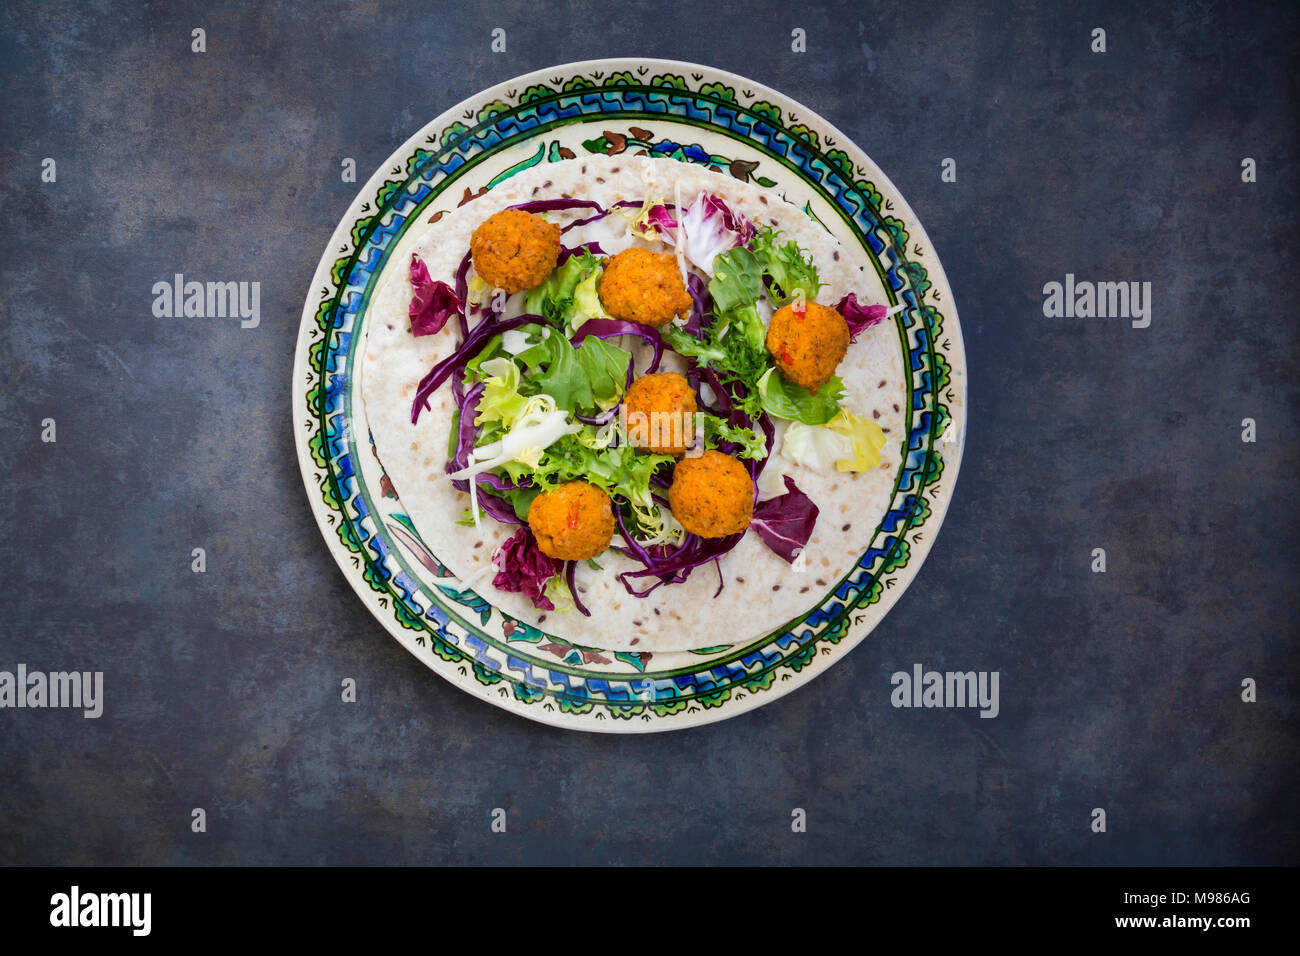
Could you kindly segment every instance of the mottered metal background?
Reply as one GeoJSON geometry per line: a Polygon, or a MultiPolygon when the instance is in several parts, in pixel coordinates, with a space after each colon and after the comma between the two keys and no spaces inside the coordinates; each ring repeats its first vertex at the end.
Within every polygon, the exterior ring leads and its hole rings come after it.
{"type": "Polygon", "coordinates": [[[1297,12],[1270,4],[1129,5],[669,4],[579,4],[9,4],[0,13],[0,239],[6,294],[0,306],[0,521],[0,669],[103,670],[105,713],[0,709],[0,863],[833,863],[1236,864],[1297,863],[1297,439],[1297,12]],[[968,438],[952,508],[916,583],[862,646],[806,688],[725,723],[643,739],[577,734],[523,721],[454,689],[397,646],[357,600],[325,548],[302,491],[289,416],[290,367],[303,298],[324,244],[359,187],[339,177],[346,156],[363,179],[426,121],[481,88],[549,64],[627,54],[709,63],[770,85],[820,113],[866,150],[905,195],[937,247],[960,308],[970,378],[968,438]],[[891,672],[924,668],[1000,672],[1000,714],[890,707],[891,672]],[[198,280],[261,282],[261,321],[154,318],[151,287],[179,272],[198,280]],[[1045,318],[1042,286],[1070,274],[1090,280],[1151,282],[1151,327],[1116,318],[1045,318]],[[488,828],[495,807],[508,811],[506,834],[488,828]],[[807,833],[790,832],[793,808],[807,811],[807,833]],[[190,571],[192,548],[206,549],[207,572],[190,571]],[[1107,573],[1091,572],[1093,548],[1106,549],[1107,573]],[[340,702],[340,681],[351,677],[359,701],[340,702]],[[43,419],[57,420],[57,443],[41,442],[43,419]],[[206,53],[190,52],[193,28],[206,30],[206,53]],[[190,830],[194,807],[207,810],[207,832],[190,830]],[[942,159],[956,160],[957,182],[940,181],[942,159]],[[45,157],[57,160],[57,182],[40,181],[45,157]],[[791,52],[792,29],[806,30],[807,52],[791,52]],[[1106,29],[1106,53],[1091,52],[1093,28],[1106,29]],[[1257,702],[1241,701],[1242,679],[1257,681],[1257,702]],[[1089,829],[1095,807],[1107,811],[1106,833],[1089,829]],[[1245,157],[1256,160],[1257,182],[1241,181],[1245,157]],[[506,53],[489,48],[496,27],[506,30],[506,53]],[[1256,421],[1256,442],[1241,441],[1243,418],[1256,421]]]}

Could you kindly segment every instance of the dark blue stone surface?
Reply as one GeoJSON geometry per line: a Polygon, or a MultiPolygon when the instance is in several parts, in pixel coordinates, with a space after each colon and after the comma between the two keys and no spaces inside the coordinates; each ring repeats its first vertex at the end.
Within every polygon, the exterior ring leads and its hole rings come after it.
{"type": "Polygon", "coordinates": [[[0,14],[0,241],[6,293],[0,306],[1,668],[104,670],[107,704],[99,721],[64,711],[0,710],[0,863],[635,863],[1254,864],[1299,862],[1297,827],[1297,382],[1297,10],[1280,5],[988,4],[655,4],[617,10],[585,0],[572,4],[6,4],[0,14]],[[360,181],[436,114],[493,83],[551,64],[612,55],[658,56],[718,65],[774,87],[820,113],[866,150],[908,198],[939,251],[958,301],[970,367],[969,437],[950,515],[913,586],[869,640],[811,685],[743,717],[688,732],[623,738],[558,731],[508,715],[440,681],[391,639],[356,598],[326,550],[302,489],[289,414],[291,363],[301,307],[322,249],[358,187],[340,182],[340,159],[355,157],[360,181]],[[1001,714],[891,708],[889,674],[913,665],[1001,672],[1001,714]],[[153,318],[151,286],[178,271],[196,279],[261,281],[261,325],[153,318]],[[1141,331],[1121,319],[1044,319],[1041,287],[1065,277],[1152,282],[1153,324],[1141,331]],[[489,832],[492,807],[509,810],[508,833],[489,832]],[[359,703],[339,703],[342,678],[358,681],[359,703]],[[191,548],[207,549],[207,574],[190,572],[191,548]],[[490,30],[507,29],[507,54],[490,52],[490,30]],[[808,833],[790,832],[791,808],[807,810],[808,833]],[[1091,808],[1107,809],[1107,833],[1090,832],[1091,808]],[[1108,573],[1089,572],[1094,547],[1107,549],[1108,573]],[[792,28],[807,30],[807,54],[790,53],[792,28]],[[207,833],[190,832],[192,807],[207,809],[207,833]],[[1258,703],[1240,702],[1242,678],[1258,681],[1258,703]],[[1242,157],[1258,161],[1258,183],[1241,182],[1242,157]],[[1107,30],[1107,53],[1089,52],[1093,27],[1107,30]],[[40,182],[42,158],[57,159],[57,183],[40,182]],[[958,182],[940,182],[942,158],[957,160],[958,182]],[[190,52],[192,28],[207,30],[207,53],[190,52]],[[57,444],[39,441],[44,418],[57,420],[57,444]],[[1245,417],[1257,421],[1257,443],[1239,440],[1245,417]]]}

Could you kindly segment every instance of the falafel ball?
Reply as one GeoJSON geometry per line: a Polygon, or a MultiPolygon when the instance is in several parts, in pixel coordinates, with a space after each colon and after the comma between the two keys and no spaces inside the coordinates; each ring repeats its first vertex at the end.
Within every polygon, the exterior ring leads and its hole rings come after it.
{"type": "Polygon", "coordinates": [[[638,378],[627,391],[624,400],[627,422],[628,437],[635,448],[658,454],[682,455],[689,446],[694,434],[694,416],[698,409],[695,393],[683,375],[667,372],[647,375],[638,378]]]}
{"type": "Polygon", "coordinates": [[[668,496],[671,512],[687,531],[704,538],[715,538],[743,532],[750,524],[753,514],[754,487],[748,472],[738,459],[713,450],[707,450],[698,458],[685,458],[676,464],[668,496]]]}
{"type": "Polygon", "coordinates": [[[547,222],[538,215],[515,209],[505,209],[494,214],[481,223],[472,234],[471,247],[474,268],[482,278],[510,294],[533,288],[545,280],[556,267],[561,248],[559,224],[547,222]]]}
{"type": "Polygon", "coordinates": [[[615,318],[655,327],[670,323],[675,316],[685,316],[690,313],[692,302],[673,254],[634,247],[618,253],[610,259],[599,282],[599,296],[604,309],[615,318]]]}
{"type": "Polygon", "coordinates": [[[815,392],[829,381],[848,350],[850,332],[845,319],[836,309],[813,302],[796,303],[783,306],[773,315],[766,337],[766,345],[778,369],[787,380],[815,392]]]}
{"type": "Polygon", "coordinates": [[[532,502],[528,514],[528,522],[542,552],[558,560],[584,560],[596,557],[608,547],[615,529],[611,500],[605,491],[585,481],[571,481],[538,495],[532,502]]]}

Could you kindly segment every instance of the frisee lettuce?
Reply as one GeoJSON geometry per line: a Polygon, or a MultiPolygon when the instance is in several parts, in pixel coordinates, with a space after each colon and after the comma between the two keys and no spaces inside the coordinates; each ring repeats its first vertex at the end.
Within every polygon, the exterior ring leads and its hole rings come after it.
{"type": "Polygon", "coordinates": [[[757,234],[751,247],[754,256],[762,272],[772,280],[767,295],[777,308],[797,299],[814,301],[821,288],[816,267],[810,257],[806,256],[796,242],[792,240],[780,245],[776,244],[780,232],[772,227],[766,227],[757,234]]]}
{"type": "Polygon", "coordinates": [[[761,460],[767,457],[766,436],[760,429],[751,427],[733,426],[723,419],[712,415],[704,415],[705,443],[707,448],[714,448],[723,443],[733,443],[740,446],[737,456],[744,459],[761,460]]]}

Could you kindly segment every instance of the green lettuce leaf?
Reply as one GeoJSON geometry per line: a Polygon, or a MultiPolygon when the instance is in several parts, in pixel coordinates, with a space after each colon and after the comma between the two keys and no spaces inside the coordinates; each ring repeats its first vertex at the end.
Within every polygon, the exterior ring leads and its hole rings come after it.
{"type": "Polygon", "coordinates": [[[833,376],[827,384],[814,393],[801,386],[785,381],[775,369],[771,369],[757,382],[763,408],[771,415],[810,425],[824,425],[840,412],[839,401],[844,392],[844,382],[837,376],[833,376]]]}
{"type": "Polygon", "coordinates": [[[532,383],[539,391],[552,396],[559,407],[574,412],[593,412],[611,408],[622,395],[631,355],[627,350],[594,336],[587,337],[576,350],[565,336],[552,334],[544,342],[548,352],[545,369],[533,377],[532,383]]]}
{"type": "Polygon", "coordinates": [[[560,328],[572,333],[578,319],[607,316],[600,304],[595,285],[603,271],[600,259],[585,249],[571,256],[553,271],[546,281],[525,294],[522,304],[524,312],[543,316],[560,328]]]}

